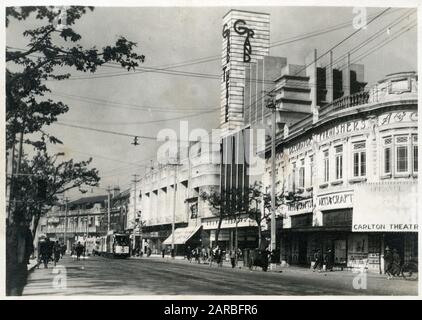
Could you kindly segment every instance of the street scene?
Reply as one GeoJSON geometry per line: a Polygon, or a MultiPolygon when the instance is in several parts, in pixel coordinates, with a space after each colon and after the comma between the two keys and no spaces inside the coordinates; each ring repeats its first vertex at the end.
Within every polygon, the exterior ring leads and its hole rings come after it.
{"type": "Polygon", "coordinates": [[[52,266],[48,269],[41,268],[35,270],[29,277],[28,283],[23,292],[23,297],[34,297],[46,295],[58,296],[99,295],[113,295],[117,296],[132,295],[183,295],[187,296],[198,295],[296,295],[380,295],[384,296],[401,295],[417,295],[417,281],[411,280],[396,279],[386,282],[383,276],[371,274],[367,275],[365,287],[358,288],[367,274],[352,273],[314,272],[301,268],[294,268],[264,272],[258,269],[251,271],[247,268],[233,269],[228,264],[219,268],[215,265],[191,263],[184,260],[157,257],[125,260],[95,257],[77,261],[65,256],[56,269],[52,266]]]}
{"type": "Polygon", "coordinates": [[[5,295],[9,297],[74,296],[322,296],[418,296],[418,113],[417,8],[411,7],[226,6],[122,6],[6,6],[6,118],[5,295]]]}

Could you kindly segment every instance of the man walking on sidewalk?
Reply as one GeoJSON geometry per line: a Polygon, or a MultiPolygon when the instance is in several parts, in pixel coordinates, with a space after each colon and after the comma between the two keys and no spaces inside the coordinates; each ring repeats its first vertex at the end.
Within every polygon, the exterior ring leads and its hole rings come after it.
{"type": "Polygon", "coordinates": [[[317,249],[314,255],[314,257],[315,263],[313,269],[313,271],[314,273],[317,267],[319,271],[320,271],[322,267],[322,255],[320,249],[317,249]]]}

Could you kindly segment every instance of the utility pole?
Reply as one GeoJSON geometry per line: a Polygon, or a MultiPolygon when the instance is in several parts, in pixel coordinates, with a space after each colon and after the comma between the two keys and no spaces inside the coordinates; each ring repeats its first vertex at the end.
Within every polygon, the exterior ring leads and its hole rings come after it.
{"type": "Polygon", "coordinates": [[[64,199],[65,205],[65,221],[64,238],[64,244],[66,247],[66,252],[67,250],[67,236],[68,220],[68,204],[69,200],[67,197],[64,199]]]}
{"type": "Polygon", "coordinates": [[[135,250],[136,240],[136,225],[137,207],[137,182],[141,181],[137,179],[138,175],[137,174],[133,174],[134,179],[132,181],[134,184],[134,217],[133,236],[133,250],[135,250]]]}
{"type": "Polygon", "coordinates": [[[110,223],[111,223],[110,219],[111,211],[110,207],[111,195],[110,193],[111,189],[109,185],[108,188],[105,190],[108,192],[107,209],[107,235],[110,231],[110,223]]]}
{"type": "Polygon", "coordinates": [[[275,216],[276,206],[276,179],[275,170],[276,172],[275,154],[276,124],[276,105],[274,99],[274,95],[269,93],[269,97],[266,107],[272,110],[271,118],[272,125],[271,150],[271,251],[276,249],[276,220],[275,216]]]}
{"type": "Polygon", "coordinates": [[[171,246],[172,254],[172,258],[174,258],[175,254],[174,252],[175,248],[175,230],[176,210],[177,190],[178,170],[178,166],[180,166],[180,162],[179,164],[178,159],[175,163],[168,164],[174,167],[174,184],[173,203],[172,223],[172,241],[171,246]]]}

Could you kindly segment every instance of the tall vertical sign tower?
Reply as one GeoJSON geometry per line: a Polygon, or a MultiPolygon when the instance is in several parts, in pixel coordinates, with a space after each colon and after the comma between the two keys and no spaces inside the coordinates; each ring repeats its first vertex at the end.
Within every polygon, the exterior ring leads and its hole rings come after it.
{"type": "MultiPolygon", "coordinates": [[[[243,98],[245,82],[245,66],[252,62],[269,54],[270,36],[270,18],[269,14],[238,10],[231,10],[223,17],[222,40],[223,38],[222,59],[221,100],[221,116],[220,125],[222,132],[222,137],[226,136],[243,125],[243,112],[244,108],[243,104],[244,100],[243,98]]],[[[259,92],[258,95],[265,95],[265,92],[259,92]]]]}

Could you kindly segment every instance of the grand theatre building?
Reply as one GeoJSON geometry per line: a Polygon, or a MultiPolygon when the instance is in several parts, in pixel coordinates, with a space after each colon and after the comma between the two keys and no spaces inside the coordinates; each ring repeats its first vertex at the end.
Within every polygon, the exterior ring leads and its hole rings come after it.
{"type": "MultiPolygon", "coordinates": [[[[417,74],[413,72],[402,72],[388,75],[371,88],[334,99],[329,103],[311,108],[311,113],[290,124],[284,124],[277,140],[276,163],[277,190],[288,196],[285,204],[277,209],[283,223],[277,234],[277,241],[280,246],[281,260],[288,264],[309,266],[317,249],[325,255],[329,249],[333,250],[335,265],[340,268],[364,267],[375,272],[384,272],[383,255],[387,247],[398,252],[403,262],[418,258],[417,189],[418,166],[417,105],[417,74]]],[[[271,184],[271,155],[267,153],[267,168],[264,181],[271,184]]],[[[283,109],[282,103],[277,102],[278,108],[283,109]]]]}

